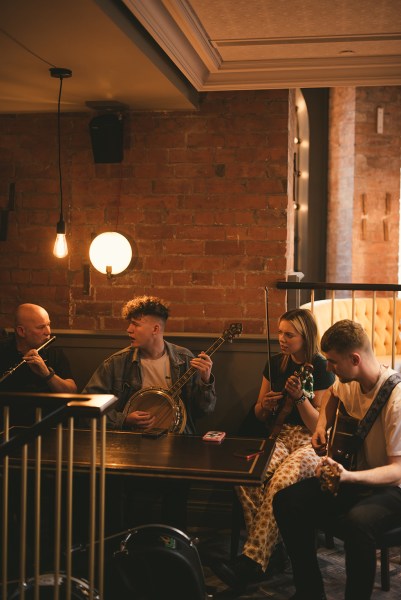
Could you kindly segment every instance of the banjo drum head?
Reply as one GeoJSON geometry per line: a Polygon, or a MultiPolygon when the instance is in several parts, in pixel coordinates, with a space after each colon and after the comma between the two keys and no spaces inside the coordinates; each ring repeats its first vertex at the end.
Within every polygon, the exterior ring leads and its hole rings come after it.
{"type": "Polygon", "coordinates": [[[184,430],[186,422],[186,410],[180,398],[176,404],[167,391],[156,387],[150,387],[138,391],[131,398],[129,412],[136,410],[148,412],[156,418],[153,427],[158,428],[164,428],[171,432],[176,432],[180,433],[184,430]]]}

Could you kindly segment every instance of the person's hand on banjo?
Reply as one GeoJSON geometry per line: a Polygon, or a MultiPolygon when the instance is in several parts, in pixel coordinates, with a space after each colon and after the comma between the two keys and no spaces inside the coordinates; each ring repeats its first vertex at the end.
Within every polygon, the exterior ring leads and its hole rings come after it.
{"type": "Polygon", "coordinates": [[[127,415],[125,422],[128,426],[137,428],[141,430],[149,429],[153,427],[155,423],[155,416],[147,412],[138,410],[134,411],[127,415]]]}
{"type": "Polygon", "coordinates": [[[198,356],[193,358],[190,362],[191,366],[195,368],[200,374],[201,378],[204,383],[209,383],[210,379],[212,366],[213,364],[211,358],[205,352],[201,352],[198,356]]]}

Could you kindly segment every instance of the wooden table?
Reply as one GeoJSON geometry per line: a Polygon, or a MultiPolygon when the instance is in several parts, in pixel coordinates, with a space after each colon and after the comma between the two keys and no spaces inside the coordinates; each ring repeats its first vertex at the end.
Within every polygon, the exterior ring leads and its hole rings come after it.
{"type": "MultiPolygon", "coordinates": [[[[171,434],[155,439],[148,438],[139,433],[116,431],[106,431],[105,472],[108,490],[116,493],[116,498],[121,498],[121,485],[130,484],[129,480],[132,476],[134,487],[138,478],[182,479],[193,483],[197,481],[223,490],[238,485],[257,486],[261,484],[274,448],[274,443],[264,439],[237,437],[226,437],[221,444],[203,441],[201,436],[189,436],[182,434],[171,434]],[[250,460],[235,455],[248,453],[251,451],[262,451],[250,460]]],[[[81,508],[85,505],[85,499],[78,490],[88,489],[86,484],[81,484],[92,471],[90,459],[92,448],[91,430],[74,429],[73,469],[78,478],[84,477],[79,486],[74,485],[74,494],[78,497],[81,508]]],[[[56,458],[56,430],[52,429],[42,436],[41,451],[41,469],[55,474],[56,458]]],[[[239,530],[239,510],[235,501],[231,509],[232,543],[231,554],[237,553],[239,530]]],[[[118,523],[112,522],[107,525],[109,538],[115,542],[121,539],[121,531],[127,529],[127,524],[117,510],[118,523]]],[[[67,470],[67,440],[68,430],[63,430],[62,470],[67,470]]],[[[20,468],[21,450],[14,450],[10,458],[10,468],[20,468]]],[[[35,464],[35,443],[28,444],[28,469],[33,468],[35,464]]],[[[100,444],[96,443],[97,467],[100,461],[100,444]]],[[[11,437],[18,433],[19,427],[9,429],[11,437]]]]}
{"type": "MultiPolygon", "coordinates": [[[[181,434],[169,434],[157,439],[146,438],[139,433],[119,431],[106,431],[106,454],[105,465],[107,474],[175,478],[226,483],[238,485],[257,485],[261,483],[274,447],[273,443],[262,439],[235,437],[226,437],[221,444],[203,441],[201,436],[189,436],[181,434]],[[249,460],[235,455],[239,453],[246,453],[252,450],[262,453],[249,460]]],[[[76,429],[74,433],[74,470],[85,471],[90,467],[91,439],[90,430],[76,429]]],[[[42,453],[41,460],[42,468],[53,468],[55,463],[56,431],[52,429],[42,437],[42,453]]],[[[33,461],[33,448],[30,444],[28,465],[33,461]]],[[[15,452],[11,458],[12,464],[20,452],[15,452]]],[[[10,428],[11,436],[20,428],[10,428]]],[[[67,437],[67,431],[63,430],[63,436],[67,437]]],[[[100,447],[97,451],[99,461],[100,447]]],[[[62,447],[66,447],[66,439],[62,447]]]]}

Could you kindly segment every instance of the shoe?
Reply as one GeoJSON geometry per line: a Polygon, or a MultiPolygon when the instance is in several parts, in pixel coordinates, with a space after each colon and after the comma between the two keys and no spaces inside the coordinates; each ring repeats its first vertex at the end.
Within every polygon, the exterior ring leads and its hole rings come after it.
{"type": "Polygon", "coordinates": [[[276,544],[276,546],[271,556],[265,572],[265,577],[266,579],[283,572],[289,563],[289,559],[284,546],[282,543],[276,544]]]}
{"type": "Polygon", "coordinates": [[[248,585],[262,581],[264,573],[261,566],[256,562],[244,555],[240,555],[231,561],[220,560],[215,562],[209,566],[215,574],[227,585],[231,588],[238,591],[244,591],[248,585]]]}

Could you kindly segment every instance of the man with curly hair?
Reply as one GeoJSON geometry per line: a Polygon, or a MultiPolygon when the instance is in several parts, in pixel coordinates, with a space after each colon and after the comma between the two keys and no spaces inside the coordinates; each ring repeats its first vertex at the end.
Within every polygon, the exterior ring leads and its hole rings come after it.
{"type": "Polygon", "coordinates": [[[212,365],[211,358],[203,352],[196,357],[187,349],[164,340],[164,332],[169,310],[162,300],[153,296],[140,296],[126,303],[122,310],[122,316],[129,322],[127,332],[130,339],[130,345],[107,358],[97,369],[85,387],[84,393],[105,393],[114,394],[119,400],[116,408],[108,413],[108,428],[122,430],[146,431],[155,425],[155,416],[148,411],[136,410],[129,411],[129,401],[133,394],[143,388],[155,386],[167,390],[185,373],[192,367],[196,370],[194,376],[188,380],[181,390],[180,395],[186,410],[187,418],[184,433],[195,434],[195,419],[214,411],[216,401],[214,377],[211,373],[212,365]]]}
{"type": "MultiPolygon", "coordinates": [[[[122,309],[122,315],[128,322],[127,332],[130,339],[130,345],[107,358],[97,369],[85,387],[84,393],[110,393],[115,395],[119,400],[115,408],[110,411],[107,416],[109,428],[117,430],[145,431],[155,426],[155,415],[146,410],[142,410],[132,402],[132,396],[141,389],[149,387],[157,387],[167,390],[185,373],[193,367],[196,373],[186,381],[180,391],[180,397],[185,408],[186,420],[183,434],[195,434],[195,419],[214,411],[216,401],[214,378],[211,372],[212,362],[209,356],[203,351],[196,357],[187,349],[164,340],[165,325],[169,315],[169,309],[161,299],[153,296],[141,296],[127,302],[122,309]]],[[[135,513],[136,522],[148,522],[151,506],[149,499],[150,492],[155,496],[162,495],[162,505],[161,514],[162,522],[186,530],[186,503],[189,487],[187,482],[179,480],[161,482],[160,480],[142,481],[137,479],[132,500],[137,501],[142,490],[147,492],[141,509],[135,513]]],[[[133,482],[126,482],[126,494],[133,490],[133,482]]],[[[129,527],[133,523],[126,523],[129,527]]]]}

